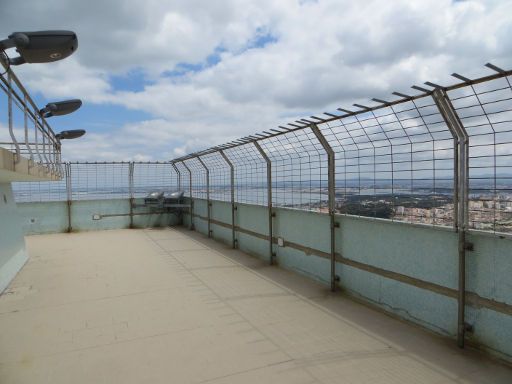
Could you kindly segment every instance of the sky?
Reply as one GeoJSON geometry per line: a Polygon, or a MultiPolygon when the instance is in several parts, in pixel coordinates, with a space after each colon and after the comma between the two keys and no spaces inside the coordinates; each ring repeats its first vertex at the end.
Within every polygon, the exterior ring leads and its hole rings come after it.
{"type": "MultiPolygon", "coordinates": [[[[393,100],[392,91],[410,92],[410,86],[428,81],[445,85],[456,82],[449,74],[456,72],[469,77],[483,76],[492,72],[483,65],[489,61],[506,69],[512,68],[512,1],[481,1],[413,0],[374,1],[314,0],[202,0],[89,0],[0,0],[0,33],[5,37],[15,31],[32,31],[50,29],[66,29],[76,31],[79,41],[78,51],[72,56],[59,62],[47,64],[26,64],[13,69],[40,105],[68,98],[81,98],[84,106],[72,115],[52,118],[50,122],[55,131],[67,129],[86,129],[88,134],[79,140],[63,142],[63,160],[137,160],[167,160],[305,117],[358,103],[371,106],[371,97],[393,100]]],[[[10,49],[9,56],[17,55],[10,49]]]]}

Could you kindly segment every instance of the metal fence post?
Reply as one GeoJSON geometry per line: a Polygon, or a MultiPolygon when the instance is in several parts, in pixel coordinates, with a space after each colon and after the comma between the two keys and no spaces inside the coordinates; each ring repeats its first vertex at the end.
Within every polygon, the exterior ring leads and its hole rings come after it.
{"type": "Polygon", "coordinates": [[[316,124],[312,123],[310,126],[313,132],[322,146],[326,153],[328,158],[328,205],[330,220],[330,243],[331,248],[330,252],[331,260],[331,290],[336,291],[336,284],[337,280],[336,271],[335,238],[335,230],[336,226],[335,217],[335,155],[332,148],[316,124]]]}
{"type": "Polygon", "coordinates": [[[67,161],[65,164],[65,170],[66,192],[67,206],[68,226],[67,231],[68,233],[72,232],[72,215],[71,211],[72,199],[72,194],[71,173],[71,164],[67,161]]]}
{"type": "Polygon", "coordinates": [[[232,247],[235,248],[237,247],[237,241],[235,231],[235,214],[236,206],[235,208],[234,186],[234,168],[233,164],[226,155],[223,150],[219,150],[219,152],[229,166],[230,168],[230,181],[231,197],[231,201],[232,231],[232,247]]]}
{"type": "Polygon", "coordinates": [[[272,199],[272,174],[271,161],[263,149],[257,141],[252,142],[266,163],[267,177],[267,200],[268,214],[269,250],[270,264],[273,265],[275,264],[275,257],[276,255],[273,250],[273,222],[272,199]]]}
{"type": "Polygon", "coordinates": [[[460,348],[464,347],[465,332],[468,326],[465,322],[466,270],[466,243],[465,239],[468,222],[468,204],[469,142],[469,137],[454,108],[446,92],[440,88],[436,88],[433,93],[433,98],[440,112],[453,136],[456,143],[454,159],[454,171],[456,176],[454,182],[454,194],[455,198],[454,211],[456,215],[454,219],[458,235],[458,324],[457,341],[460,348]]]}
{"type": "Polygon", "coordinates": [[[189,174],[189,184],[190,204],[190,227],[189,225],[190,230],[194,230],[195,226],[194,225],[194,203],[192,194],[193,189],[192,184],[192,173],[190,169],[183,160],[182,163],[187,170],[189,174]]]}
{"type": "Polygon", "coordinates": [[[129,162],[129,174],[128,172],[129,192],[130,212],[129,211],[130,219],[130,228],[133,228],[133,224],[134,212],[133,213],[134,205],[134,162],[129,162]]]}
{"type": "MultiPolygon", "coordinates": [[[[177,176],[177,185],[178,191],[182,192],[181,191],[182,187],[181,178],[181,172],[177,166],[176,165],[174,161],[172,161],[171,164],[175,171],[177,176]]],[[[181,213],[180,218],[180,225],[183,225],[183,216],[181,213]]]]}
{"type": "Polygon", "coordinates": [[[181,173],[175,164],[174,160],[173,162],[172,160],[171,164],[175,171],[177,175],[177,187],[181,192],[181,173]]]}
{"type": "Polygon", "coordinates": [[[197,158],[205,170],[206,172],[206,183],[207,191],[206,195],[207,203],[207,225],[208,237],[212,237],[211,222],[211,215],[210,188],[210,175],[208,167],[206,165],[200,157],[201,156],[197,156],[197,158]]]}

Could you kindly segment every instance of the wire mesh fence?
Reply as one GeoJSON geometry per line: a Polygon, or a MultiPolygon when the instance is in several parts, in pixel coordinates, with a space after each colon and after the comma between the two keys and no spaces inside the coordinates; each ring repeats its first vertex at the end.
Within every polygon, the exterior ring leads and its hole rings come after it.
{"type": "Polygon", "coordinates": [[[63,174],[63,179],[59,181],[37,182],[16,182],[12,183],[15,201],[19,203],[30,202],[65,201],[69,199],[74,201],[87,200],[141,198],[147,196],[149,192],[155,191],[170,192],[178,189],[178,175],[170,162],[73,162],[64,164],[64,168],[69,170],[63,174]],[[69,183],[69,191],[66,187],[69,183]]]}
{"type": "Polygon", "coordinates": [[[261,141],[260,145],[270,158],[272,166],[272,175],[273,205],[278,206],[323,211],[327,210],[327,156],[323,148],[314,134],[310,129],[304,129],[269,138],[261,141]]]}
{"type": "Polygon", "coordinates": [[[362,216],[438,226],[487,230],[503,233],[512,233],[512,90],[510,79],[512,73],[487,63],[492,75],[470,80],[458,74],[452,76],[463,81],[446,87],[426,82],[427,87],[412,86],[421,93],[412,96],[397,92],[392,93],[399,98],[393,101],[373,99],[378,105],[371,107],[355,104],[355,111],[340,108],[334,113],[325,113],[323,117],[314,116],[198,152],[183,157],[174,161],[188,161],[199,156],[210,170],[224,176],[210,184],[210,199],[227,200],[227,193],[219,195],[211,192],[229,189],[229,165],[214,159],[221,159],[222,152],[230,159],[234,167],[234,191],[237,202],[264,205],[269,203],[267,197],[271,191],[273,206],[328,212],[330,195],[334,200],[334,213],[362,216]],[[325,147],[314,133],[313,125],[319,129],[321,135],[333,150],[334,194],[330,194],[328,155],[325,147]],[[256,149],[256,142],[271,163],[271,182],[265,180],[267,173],[266,161],[256,149]]]}
{"type": "Polygon", "coordinates": [[[449,92],[453,105],[464,126],[470,137],[469,148],[469,224],[470,228],[500,232],[512,232],[512,90],[509,76],[506,76],[483,83],[468,85],[449,92]]]}
{"type": "Polygon", "coordinates": [[[210,182],[210,200],[230,201],[231,197],[231,190],[230,167],[220,152],[216,152],[202,156],[201,157],[203,162],[209,170],[210,182]]]}
{"type": "Polygon", "coordinates": [[[320,128],[336,153],[336,210],[340,213],[438,225],[453,225],[454,140],[451,133],[430,96],[425,96],[417,99],[320,124],[320,128]]]}
{"type": "Polygon", "coordinates": [[[188,168],[192,174],[192,186],[193,184],[192,193],[192,197],[196,198],[205,199],[207,198],[207,170],[198,158],[193,158],[186,161],[185,163],[188,168]]]}
{"type": "Polygon", "coordinates": [[[71,200],[92,200],[122,198],[130,198],[129,187],[129,162],[121,162],[119,163],[71,163],[71,200]]]}
{"type": "Polygon", "coordinates": [[[173,191],[178,189],[178,176],[171,163],[169,162],[139,162],[133,163],[133,198],[141,198],[146,196],[149,190],[156,191],[173,191]]]}
{"type": "MultiPolygon", "coordinates": [[[[509,79],[512,74],[488,63],[494,74],[473,80],[454,74],[462,82],[446,87],[426,82],[430,89],[414,86],[421,93],[411,96],[396,92],[397,101],[373,100],[380,104],[370,107],[355,104],[356,112],[339,108],[340,113],[324,113],[325,117],[315,116],[186,156],[164,163],[69,163],[72,200],[141,197],[151,190],[180,189],[194,198],[229,201],[234,197],[235,202],[369,217],[414,223],[512,233],[512,87],[509,79]],[[334,162],[329,166],[327,145],[334,154],[334,162]],[[329,199],[334,200],[334,212],[329,211],[329,199]],[[334,180],[329,184],[331,166],[334,180]]],[[[34,201],[58,201],[67,199],[65,181],[33,183],[13,183],[17,202],[34,201]]]]}
{"type": "Polygon", "coordinates": [[[63,179],[58,181],[44,182],[13,182],[12,185],[13,194],[16,202],[20,203],[29,202],[40,202],[63,201],[67,200],[66,180],[63,179]]]}
{"type": "Polygon", "coordinates": [[[232,163],[234,167],[235,195],[235,202],[260,205],[267,205],[267,163],[253,143],[248,144],[226,150],[225,153],[232,163]]]}
{"type": "Polygon", "coordinates": [[[191,197],[192,192],[191,189],[192,185],[191,180],[192,174],[190,170],[185,163],[181,162],[175,162],[172,164],[174,164],[176,171],[179,176],[180,181],[179,188],[184,192],[184,196],[191,197]]]}

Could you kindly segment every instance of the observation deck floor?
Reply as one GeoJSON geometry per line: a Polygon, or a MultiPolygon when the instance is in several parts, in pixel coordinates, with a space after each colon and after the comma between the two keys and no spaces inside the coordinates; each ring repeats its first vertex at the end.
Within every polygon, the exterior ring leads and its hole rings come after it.
{"type": "Polygon", "coordinates": [[[471,349],[459,350],[454,341],[440,337],[351,300],[338,293],[332,295],[325,286],[283,269],[269,266],[262,261],[183,228],[119,230],[31,236],[26,238],[30,259],[0,298],[0,383],[254,383],[437,383],[512,383],[512,369],[471,349]]]}

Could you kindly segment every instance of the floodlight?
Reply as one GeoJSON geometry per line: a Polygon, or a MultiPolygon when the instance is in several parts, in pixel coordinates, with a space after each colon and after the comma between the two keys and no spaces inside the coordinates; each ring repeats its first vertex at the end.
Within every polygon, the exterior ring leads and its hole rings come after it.
{"type": "Polygon", "coordinates": [[[39,111],[40,115],[46,118],[53,116],[59,116],[68,114],[73,112],[80,108],[82,104],[82,101],[78,99],[68,100],[64,101],[48,103],[44,108],[39,111]]]}
{"type": "Polygon", "coordinates": [[[3,51],[9,48],[15,48],[21,56],[14,58],[9,58],[9,65],[19,65],[25,63],[43,63],[57,61],[65,58],[71,55],[78,48],[78,42],[76,34],[71,31],[60,31],[55,31],[21,32],[16,32],[9,35],[7,39],[0,41],[0,50],[3,51]]]}
{"type": "Polygon", "coordinates": [[[75,139],[83,136],[86,132],[87,131],[80,129],[77,130],[68,130],[60,132],[61,133],[56,134],[56,138],[60,141],[60,140],[69,139],[75,139]]]}

